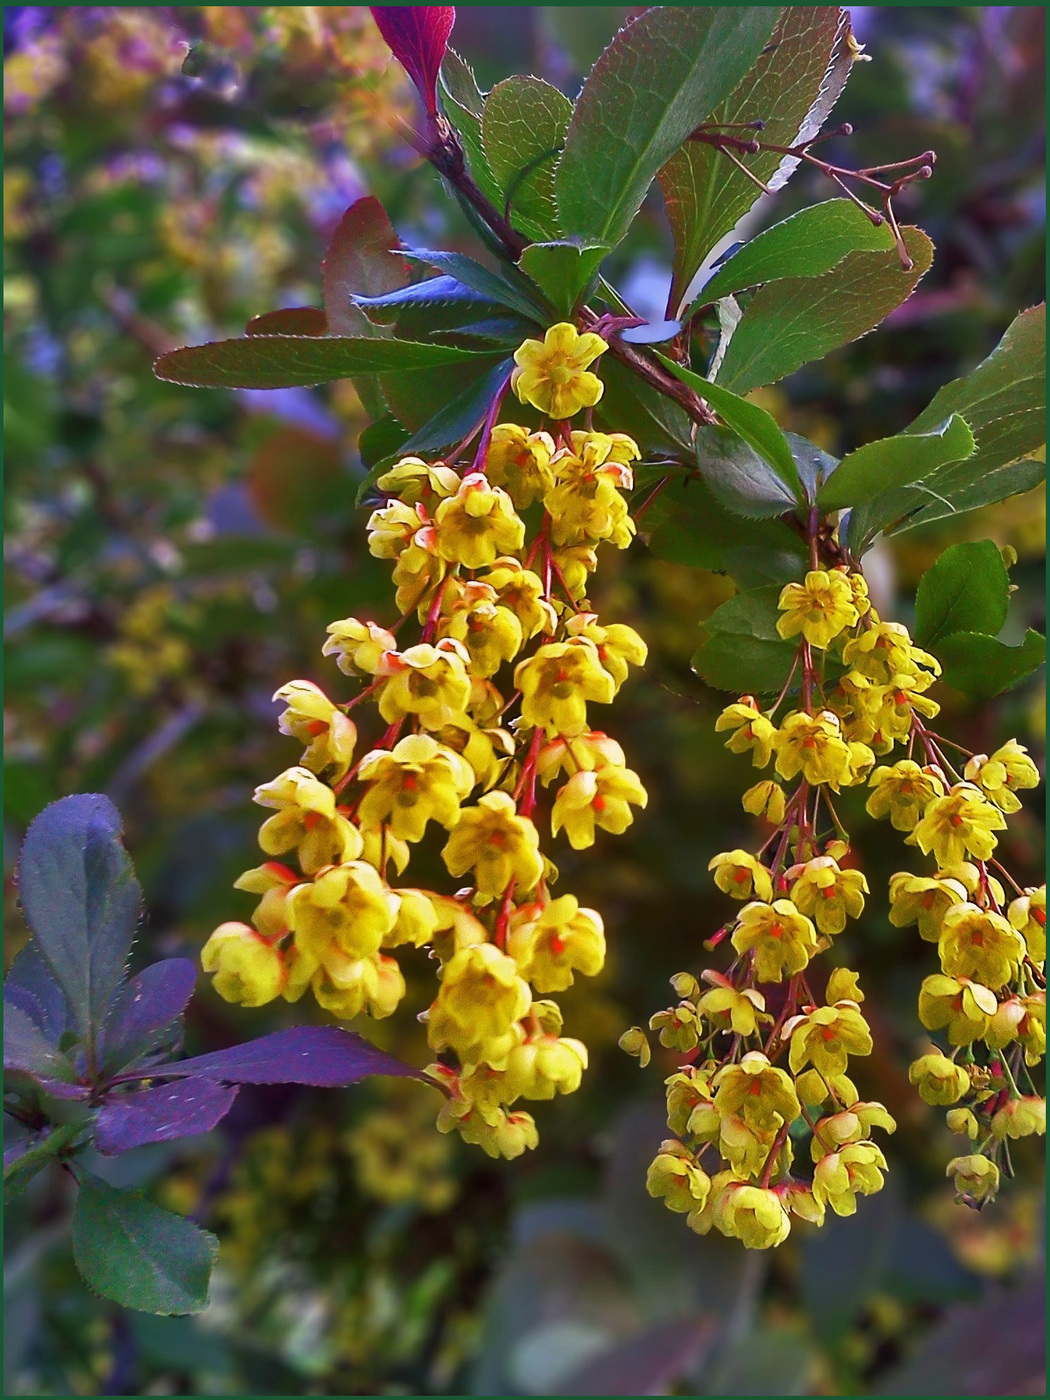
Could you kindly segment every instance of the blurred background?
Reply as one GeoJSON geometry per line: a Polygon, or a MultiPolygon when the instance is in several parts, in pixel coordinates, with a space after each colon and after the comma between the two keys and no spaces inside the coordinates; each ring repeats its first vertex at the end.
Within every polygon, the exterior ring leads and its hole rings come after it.
{"type": "MultiPolygon", "coordinates": [[[[603,617],[632,622],[651,643],[650,663],[625,690],[610,721],[651,793],[651,806],[626,836],[559,859],[564,886],[604,914],[612,956],[603,976],[564,995],[567,1029],[592,1047],[591,1069],[579,1094],[539,1108],[540,1149],[508,1164],[436,1134],[432,1090],[380,1081],[342,1092],[248,1089],[215,1134],[95,1165],[114,1182],[139,1185],[218,1232],[222,1247],[209,1310],[197,1319],[146,1318],[91,1297],[71,1265],[66,1178],[46,1172],[6,1214],[6,1394],[812,1394],[1042,1394],[1041,1152],[1017,1152],[1018,1177],[982,1215],[954,1206],[943,1166],[959,1143],[908,1086],[906,1068],[921,1042],[914,1003],[931,949],[885,922],[885,880],[909,859],[892,830],[862,822],[870,914],[840,940],[842,957],[860,971],[878,1049],[856,1074],[862,1097],[882,1099],[897,1119],[887,1190],[818,1233],[801,1227],[770,1256],[694,1235],[644,1192],[644,1168],[663,1134],[661,1072],[641,1073],[615,1045],[620,1032],[669,1001],[668,976],[706,964],[701,945],[727,913],[705,870],[715,851],[750,841],[738,794],[752,780],[712,731],[723,701],[689,672],[699,621],[733,590],[724,577],[656,561],[642,545],[604,560],[595,597],[603,617]]],[[[295,761],[295,745],[277,735],[272,691],[293,676],[334,683],[319,653],[328,621],[353,613],[393,621],[388,565],[369,558],[355,500],[363,413],[350,384],[268,393],[187,390],[154,380],[151,360],[170,346],[237,334],[254,313],[320,301],[318,262],[342,210],[363,192],[379,195],[405,241],[479,251],[437,178],[396,135],[396,118],[415,119],[412,94],[363,7],[6,7],[5,12],[4,322],[6,745],[4,808],[7,962],[25,939],[10,876],[22,832],[47,802],[76,791],[106,791],[120,807],[149,906],[136,957],[195,955],[213,926],[251,907],[229,884],[257,859],[252,788],[295,761]]],[[[857,65],[835,117],[857,128],[835,157],[859,165],[937,150],[936,177],[901,197],[901,213],[933,236],[937,260],[915,296],[876,333],[760,395],[786,426],[837,452],[902,428],[942,385],[989,353],[1016,313],[1044,297],[1044,11],[1036,7],[854,8],[854,25],[874,62],[857,65]]],[[[486,88],[512,72],[536,72],[572,95],[627,8],[464,8],[452,37],[486,88]]],[[[916,580],[947,543],[985,537],[1017,551],[1009,641],[1044,623],[1044,500],[1041,492],[892,540],[867,561],[880,605],[908,622],[916,580]]],[[[1044,689],[1038,680],[977,708],[944,691],[947,732],[983,752],[1014,736],[1042,754],[1044,689]]],[[[669,241],[657,194],[611,270],[629,302],[661,315],[669,273],[669,241]]],[[[203,983],[187,1018],[191,1051],[220,1047],[310,1014],[304,1007],[228,1008],[203,983]]],[[[421,960],[401,1015],[361,1029],[418,1065],[430,1058],[411,1011],[424,1006],[431,974],[421,960]]],[[[1040,878],[1042,789],[1011,822],[1005,858],[1025,882],[1040,878]]],[[[774,204],[773,219],[834,193],[804,168],[774,204]]]]}

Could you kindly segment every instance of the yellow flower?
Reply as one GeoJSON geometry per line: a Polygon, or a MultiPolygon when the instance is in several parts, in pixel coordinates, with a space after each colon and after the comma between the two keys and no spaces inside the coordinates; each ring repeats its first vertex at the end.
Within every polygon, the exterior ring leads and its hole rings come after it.
{"type": "Polygon", "coordinates": [[[398,902],[397,918],[394,927],[383,937],[383,948],[391,948],[409,944],[416,947],[421,947],[431,942],[439,924],[439,917],[432,898],[424,891],[408,888],[401,888],[396,891],[398,902]]]}
{"type": "Polygon", "coordinates": [[[947,1164],[946,1175],[952,1178],[956,1189],[958,1202],[978,1208],[995,1198],[998,1191],[1000,1176],[999,1170],[994,1161],[980,1153],[954,1158],[947,1164]]]}
{"type": "Polygon", "coordinates": [[[519,663],[514,674],[514,686],[522,692],[521,715],[525,724],[545,727],[550,735],[559,734],[570,737],[584,733],[587,728],[586,702],[611,703],[615,695],[616,687],[612,676],[602,668],[594,643],[583,637],[542,645],[533,656],[519,663]]]}
{"type": "MultiPolygon", "coordinates": [[[[451,637],[461,642],[469,654],[472,673],[481,678],[493,677],[504,662],[512,659],[521,651],[524,641],[521,624],[512,611],[482,597],[465,607],[458,607],[442,621],[442,635],[451,637]]],[[[476,590],[485,586],[474,583],[469,588],[476,590]]]]}
{"type": "Polygon", "coordinates": [[[764,780],[747,789],[741,798],[744,811],[755,816],[762,816],[772,825],[777,826],[783,821],[786,808],[784,789],[776,782],[771,780],[764,780]]]}
{"type": "Polygon", "coordinates": [[[350,766],[357,735],[354,723],[326,697],[319,687],[306,680],[294,680],[279,689],[272,699],[286,701],[287,707],[279,718],[280,733],[295,737],[308,746],[301,759],[302,765],[315,773],[333,780],[342,776],[350,766]]]}
{"type": "Polygon", "coordinates": [[[611,460],[599,466],[596,460],[582,459],[564,449],[554,457],[555,485],[544,497],[544,504],[552,519],[552,541],[558,547],[584,545],[607,541],[619,548],[626,548],[635,534],[635,527],[622,492],[633,487],[633,471],[624,464],[611,460]]]}
{"type": "Polygon", "coordinates": [[[662,1145],[661,1150],[649,1166],[646,1179],[646,1188],[651,1197],[663,1199],[668,1209],[678,1213],[687,1213],[704,1207],[711,1188],[711,1179],[691,1158],[679,1142],[670,1140],[662,1145]]]}
{"type": "Polygon", "coordinates": [[[398,897],[387,888],[378,872],[365,861],[354,861],[322,870],[311,883],[297,886],[288,899],[288,919],[299,950],[324,966],[334,956],[356,959],[370,957],[378,952],[386,935],[394,928],[398,913],[398,897]]]}
{"type": "Polygon", "coordinates": [[[649,1025],[651,1030],[658,1031],[661,1045],[684,1052],[694,1050],[700,1040],[700,1025],[695,1007],[687,1002],[682,1002],[676,1007],[666,1009],[653,1015],[650,1019],[649,1025]]]}
{"type": "MultiPolygon", "coordinates": [[[[573,454],[581,461],[587,471],[595,471],[604,466],[627,466],[641,457],[641,451],[635,440],[623,433],[602,433],[591,431],[571,430],[570,437],[573,454]]],[[[617,479],[625,485],[623,477],[617,479]]]]}
{"type": "Polygon", "coordinates": [[[848,666],[877,685],[888,686],[898,677],[917,677],[927,672],[925,685],[942,670],[934,657],[913,645],[907,629],[902,624],[882,621],[870,609],[869,624],[855,637],[847,640],[843,647],[843,660],[848,666]]]}
{"type": "Polygon", "coordinates": [[[1012,1099],[994,1114],[991,1125],[993,1134],[1002,1141],[1007,1137],[1015,1139],[1031,1136],[1044,1136],[1046,1131],[1046,1100],[1037,1096],[1026,1096],[1012,1099]]]}
{"type": "Polygon", "coordinates": [[[841,1216],[854,1215],[857,1209],[856,1196],[873,1194],[880,1190],[885,1182],[881,1172],[886,1169],[886,1161],[880,1149],[870,1141],[845,1145],[839,1152],[826,1155],[814,1166],[813,1195],[841,1216]]]}
{"type": "Polygon", "coordinates": [[[739,701],[730,705],[723,710],[715,724],[716,733],[730,728],[733,732],[724,746],[732,752],[740,755],[751,750],[753,766],[760,768],[766,766],[770,759],[777,730],[769,718],[759,710],[753,696],[743,696],[739,701]]]}
{"type": "Polygon", "coordinates": [[[459,642],[447,637],[433,646],[426,643],[417,644],[401,652],[384,652],[377,675],[386,682],[379,693],[379,713],[390,724],[415,713],[425,728],[439,728],[465,709],[470,699],[469,655],[459,642]]]}
{"type": "Polygon", "coordinates": [[[271,861],[242,873],[234,883],[234,888],[263,895],[252,916],[252,922],[261,934],[268,938],[280,937],[288,932],[287,917],[287,897],[300,878],[288,867],[279,862],[271,861]]]}
{"type": "Polygon", "coordinates": [[[828,979],[826,993],[826,1001],[830,1006],[844,999],[858,1004],[864,1001],[864,995],[859,986],[858,974],[845,967],[840,967],[833,970],[828,979]]]}
{"type": "Polygon", "coordinates": [[[541,631],[553,634],[556,624],[556,614],[550,602],[545,598],[543,582],[535,572],[524,568],[515,558],[501,557],[496,559],[483,577],[483,582],[493,589],[500,605],[514,614],[521,627],[523,638],[527,640],[541,631]]]}
{"type": "Polygon", "coordinates": [[[961,903],[952,906],[943,916],[938,950],[944,973],[949,976],[970,978],[994,989],[1002,986],[1016,976],[1025,954],[1024,941],[1004,917],[969,903],[961,903]]]}
{"type": "Polygon", "coordinates": [[[1038,787],[1040,779],[1038,770],[1024,747],[1012,739],[990,755],[974,755],[963,770],[965,778],[978,786],[987,797],[1006,814],[1019,811],[1022,805],[1014,790],[1038,787]]]}
{"type": "Polygon", "coordinates": [[[1044,963],[1046,952],[1046,933],[1045,884],[1037,888],[1027,888],[1024,894],[1011,902],[1007,910],[1007,916],[1011,924],[1024,938],[1030,958],[1037,964],[1044,963]]]}
{"type": "Polygon", "coordinates": [[[714,1106],[719,1115],[739,1115],[752,1130],[759,1132],[774,1132],[785,1123],[791,1123],[800,1113],[799,1102],[791,1079],[786,1072],[772,1066],[764,1054],[753,1050],[744,1055],[739,1063],[726,1065],[713,1078],[715,1090],[714,1106]]]}
{"type": "Polygon", "coordinates": [[[485,473],[492,484],[506,489],[518,510],[524,509],[554,485],[550,464],[556,445],[547,432],[532,432],[514,423],[500,423],[493,428],[485,461],[485,473]]]}
{"type": "Polygon", "coordinates": [[[392,633],[372,622],[362,622],[355,618],[348,618],[331,623],[326,629],[329,636],[322,650],[323,656],[335,655],[340,670],[349,675],[365,679],[375,676],[382,653],[396,649],[396,639],[392,633]]]}
{"type": "Polygon", "coordinates": [[[446,566],[435,554],[435,536],[432,526],[420,530],[400,556],[392,574],[392,580],[395,586],[395,605],[404,614],[416,608],[421,621],[424,620],[437,587],[445,575],[446,566]]]}
{"type": "Polygon", "coordinates": [[[593,333],[579,334],[573,324],[562,322],[548,328],[543,341],[528,339],[514,352],[516,367],[511,379],[511,387],[522,403],[528,403],[554,420],[566,420],[584,407],[591,407],[601,398],[604,387],[601,380],[587,368],[609,347],[601,337],[593,333]]]}
{"type": "Polygon", "coordinates": [[[584,849],[594,844],[596,827],[621,835],[633,821],[632,803],[644,808],[648,801],[648,796],[637,775],[630,769],[607,766],[597,770],[577,772],[558,792],[552,810],[552,834],[557,835],[563,826],[574,849],[584,849]]]}
{"type": "Polygon", "coordinates": [[[318,1004],[340,1019],[351,1019],[363,1013],[377,1019],[389,1017],[396,1010],[406,991],[404,979],[396,960],[379,954],[358,959],[341,953],[332,944],[326,953],[324,963],[314,972],[310,985],[318,1004]]]}
{"type": "Polygon", "coordinates": [[[583,612],[571,616],[566,623],[566,630],[569,635],[585,636],[595,644],[601,666],[613,677],[617,692],[628,677],[630,665],[643,666],[649,653],[646,644],[634,629],[624,624],[597,625],[597,614],[583,612]]]}
{"type": "Polygon", "coordinates": [[[859,618],[850,579],[845,572],[813,570],[807,573],[804,583],[789,583],[781,591],[778,606],[783,615],[777,621],[777,631],[782,638],[789,639],[801,633],[805,641],[824,650],[835,637],[856,624],[859,618]]]}
{"type": "Polygon", "coordinates": [[[920,988],[918,1007],[920,1021],[929,1030],[947,1029],[948,1041],[954,1045],[964,1045],[982,1037],[998,1008],[998,1002],[994,992],[982,985],[965,978],[955,978],[940,974],[935,974],[924,979],[920,988]]]}
{"type": "Polygon", "coordinates": [[[460,480],[458,473],[451,468],[443,465],[430,465],[418,457],[410,456],[402,459],[377,480],[376,484],[379,490],[398,497],[402,503],[413,505],[428,497],[444,498],[455,493],[459,486],[460,480]]]}
{"type": "Polygon", "coordinates": [[[792,975],[803,970],[817,946],[815,930],[810,920],[800,913],[791,901],[780,899],[772,903],[754,902],[741,909],[731,941],[738,954],[755,949],[755,964],[759,980],[765,982],[781,982],[785,972],[792,975]]]}
{"type": "Polygon", "coordinates": [[[756,899],[769,902],[773,895],[772,873],[751,854],[741,849],[718,854],[709,863],[708,869],[714,872],[715,884],[719,889],[737,899],[744,900],[756,899]]]}
{"type": "Polygon", "coordinates": [[[533,1118],[525,1112],[508,1113],[501,1108],[481,1109],[462,1099],[451,1098],[439,1110],[436,1127],[443,1133],[458,1131],[465,1142],[480,1146],[490,1157],[513,1159],[538,1145],[538,1135],[533,1118]]]}
{"type": "Polygon", "coordinates": [[[375,558],[398,559],[417,535],[428,523],[428,516],[421,506],[406,504],[400,501],[393,501],[373,511],[367,524],[369,551],[375,558]]]}
{"type": "Polygon", "coordinates": [[[851,753],[842,736],[840,721],[832,712],[826,710],[812,716],[801,711],[790,713],[772,739],[772,746],[776,756],[776,771],[782,778],[790,780],[800,773],[811,784],[827,784],[835,790],[851,779],[851,753]]]}
{"type": "Polygon", "coordinates": [[[478,894],[494,897],[501,895],[513,879],[520,892],[531,890],[543,873],[543,862],[539,852],[539,837],[531,819],[518,815],[512,796],[498,790],[482,796],[476,806],[464,809],[441,855],[451,875],[460,877],[473,867],[478,894]]]}
{"type": "Polygon", "coordinates": [[[651,1061],[651,1050],[643,1028],[635,1026],[622,1033],[618,1040],[618,1045],[621,1050],[639,1060],[639,1066],[644,1069],[651,1061]]]}
{"type": "Polygon", "coordinates": [[[969,1137],[973,1141],[980,1135],[980,1124],[972,1111],[966,1108],[950,1110],[946,1115],[946,1123],[950,1131],[955,1134],[969,1137]]]}
{"type": "Polygon", "coordinates": [[[506,1065],[506,1080],[512,1098],[521,1097],[533,1100],[553,1099],[557,1093],[566,1094],[573,1093],[579,1088],[583,1071],[588,1066],[587,1048],[578,1040],[551,1035],[540,1035],[531,1038],[510,1052],[506,1065]]]}
{"type": "Polygon", "coordinates": [[[869,785],[874,789],[866,804],[867,813],[877,820],[888,817],[896,830],[910,832],[918,824],[931,800],[945,796],[946,788],[940,777],[928,769],[924,769],[911,760],[902,760],[891,766],[877,767],[869,778],[869,785]]]}
{"type": "Polygon", "coordinates": [[[551,901],[544,906],[532,905],[523,906],[511,917],[506,948],[518,964],[522,974],[539,992],[546,993],[564,990],[573,984],[575,971],[587,976],[596,976],[604,965],[606,946],[603,922],[594,910],[580,908],[574,895],[565,895],[551,901]]]}
{"type": "Polygon", "coordinates": [[[845,927],[847,918],[858,918],[864,909],[864,894],[869,892],[867,882],[862,872],[850,869],[842,870],[831,856],[821,856],[807,862],[791,888],[791,898],[799,910],[811,918],[822,933],[833,935],[840,933],[845,927]]]}
{"type": "Polygon", "coordinates": [[[771,1023],[773,1018],[765,1014],[765,1000],[761,993],[752,988],[738,990],[718,973],[707,971],[703,974],[705,980],[714,984],[696,1003],[697,1011],[708,1019],[717,1027],[745,1037],[756,1034],[761,1023],[771,1023]]]}
{"type": "Polygon", "coordinates": [[[835,1005],[817,1008],[803,1016],[793,1017],[786,1022],[782,1034],[790,1037],[789,1065],[795,1075],[810,1062],[826,1078],[843,1074],[847,1068],[849,1056],[865,1056],[871,1053],[873,1044],[869,1028],[859,1008],[853,1002],[843,1001],[835,1005]]]}
{"type": "Polygon", "coordinates": [[[945,1106],[955,1103],[971,1089],[971,1079],[965,1069],[939,1053],[931,1053],[921,1057],[912,1063],[909,1069],[909,1080],[917,1088],[921,1099],[927,1104],[945,1106]]]}
{"type": "Polygon", "coordinates": [[[410,841],[422,840],[428,820],[435,820],[448,829],[458,820],[460,805],[474,787],[475,775],[469,765],[460,755],[436,742],[429,735],[419,734],[402,738],[392,751],[378,750],[365,756],[358,769],[359,780],[370,785],[360,804],[359,820],[362,827],[373,828],[387,822],[395,837],[410,841]]]}
{"type": "Polygon", "coordinates": [[[1041,990],[1021,998],[1025,1009],[1025,1016],[1017,1028],[1017,1038],[1025,1047],[1026,1064],[1034,1065],[1044,1057],[1046,1049],[1046,992],[1041,990]]]}
{"type": "Polygon", "coordinates": [[[868,1138],[873,1127],[878,1127],[892,1134],[896,1129],[896,1123],[882,1103],[873,1102],[854,1102],[850,1107],[830,1116],[822,1118],[816,1123],[811,1145],[811,1155],[814,1162],[819,1161],[829,1149],[836,1150],[845,1144],[858,1142],[868,1138]]]}
{"type": "Polygon", "coordinates": [[[497,1062],[508,1055],[518,1041],[512,1030],[529,1010],[531,995],[514,959],[499,951],[492,943],[460,949],[445,965],[437,998],[428,1014],[428,1040],[434,1050],[451,1048],[465,1063],[483,1059],[497,1068],[504,1067],[497,1062]]]}
{"type": "Polygon", "coordinates": [[[553,549],[552,560],[560,571],[560,576],[573,600],[578,602],[583,599],[587,591],[589,576],[597,568],[597,554],[593,544],[584,542],[573,545],[553,549]]]}
{"type": "Polygon", "coordinates": [[[491,485],[483,473],[471,473],[464,477],[456,494],[443,500],[435,510],[436,550],[441,558],[473,570],[492,564],[499,556],[519,550],[524,540],[524,525],[515,512],[512,500],[506,492],[491,485]]]}
{"type": "Polygon", "coordinates": [[[258,836],[260,847],[269,855],[278,855],[295,848],[304,873],[310,874],[324,866],[356,859],[362,852],[362,839],[358,830],[336,810],[334,793],[305,768],[297,767],[285,771],[270,783],[261,785],[255,790],[254,799],[259,805],[277,809],[277,813],[263,823],[258,836]]]}
{"type": "Polygon", "coordinates": [[[1005,829],[1006,821],[999,809],[987,801],[975,785],[964,783],[954,786],[946,796],[936,798],[927,806],[924,816],[907,839],[908,843],[918,845],[925,854],[933,853],[939,865],[958,864],[971,855],[980,860],[988,860],[997,844],[996,831],[1005,829]]]}
{"type": "Polygon", "coordinates": [[[790,1218],[781,1197],[773,1190],[730,1180],[715,1198],[712,1213],[714,1226],[723,1234],[740,1240],[746,1248],[761,1249],[776,1247],[784,1241],[790,1232],[790,1218]]]}
{"type": "Polygon", "coordinates": [[[537,774],[546,787],[563,771],[571,775],[579,771],[591,771],[609,767],[624,768],[626,761],[624,752],[619,743],[601,731],[593,731],[569,738],[559,737],[542,746],[537,758],[537,774]]]}
{"type": "Polygon", "coordinates": [[[201,963],[204,970],[212,974],[215,990],[226,1001],[248,1007],[259,1007],[272,1001],[280,994],[285,978],[284,962],[280,950],[247,925],[236,922],[228,922],[221,925],[212,933],[201,952],[201,963]]]}
{"type": "Polygon", "coordinates": [[[935,877],[923,877],[904,872],[898,872],[891,876],[889,885],[890,905],[889,918],[892,925],[900,928],[916,922],[921,937],[928,942],[938,942],[944,915],[953,906],[967,902],[967,889],[959,880],[945,877],[945,872],[939,872],[935,877]]]}

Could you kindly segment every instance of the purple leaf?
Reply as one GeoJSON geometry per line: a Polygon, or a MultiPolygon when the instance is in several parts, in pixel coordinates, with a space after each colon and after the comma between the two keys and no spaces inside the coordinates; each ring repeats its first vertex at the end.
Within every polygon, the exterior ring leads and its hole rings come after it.
{"type": "Polygon", "coordinates": [[[106,1070],[112,1073],[155,1047],[163,1032],[174,1023],[184,1010],[193,992],[197,974],[197,965],[189,959],[166,959],[148,967],[132,979],[121,989],[109,1013],[103,1034],[102,1051],[106,1070]]]}
{"type": "Polygon", "coordinates": [[[293,1083],[321,1087],[341,1087],[370,1075],[422,1077],[419,1071],[382,1051],[357,1034],[332,1026],[300,1026],[278,1031],[241,1045],[192,1058],[178,1063],[150,1069],[147,1076],[196,1076],[228,1083],[251,1084],[293,1083]]]}
{"type": "Polygon", "coordinates": [[[715,1339],[718,1326],[709,1319],[679,1318],[657,1324],[587,1362],[563,1381],[565,1395],[640,1396],[667,1394],[670,1386],[696,1365],[715,1339]]]}
{"type": "Polygon", "coordinates": [[[372,15],[384,39],[407,72],[423,99],[428,117],[437,114],[436,81],[455,19],[455,8],[434,6],[383,6],[370,8],[372,15]]]}
{"type": "Polygon", "coordinates": [[[31,939],[18,955],[4,982],[4,999],[13,999],[24,1009],[52,1043],[57,1044],[69,1026],[70,1016],[67,1000],[40,949],[36,939],[31,939]]]}
{"type": "Polygon", "coordinates": [[[191,1078],[115,1097],[100,1109],[95,1119],[95,1145],[102,1154],[115,1155],[149,1143],[168,1141],[208,1131],[218,1123],[230,1109],[238,1092],[237,1088],[202,1078],[191,1078]]]}
{"type": "Polygon", "coordinates": [[[72,1085],[76,1078],[76,1072],[70,1060],[55,1047],[38,1027],[25,1007],[17,1004],[9,997],[5,997],[3,1035],[3,1066],[6,1074],[24,1074],[41,1083],[59,1080],[72,1085]]]}
{"type": "Polygon", "coordinates": [[[251,318],[245,328],[245,335],[276,334],[323,336],[328,333],[328,324],[324,309],[309,307],[295,307],[275,310],[259,314],[251,318]]]}

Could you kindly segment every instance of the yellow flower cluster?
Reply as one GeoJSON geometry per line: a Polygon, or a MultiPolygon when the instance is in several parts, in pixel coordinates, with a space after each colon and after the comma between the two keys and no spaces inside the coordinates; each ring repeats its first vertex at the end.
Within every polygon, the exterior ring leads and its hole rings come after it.
{"type": "MultiPolygon", "coordinates": [[[[776,703],[765,709],[749,694],[725,708],[715,727],[728,734],[727,748],[776,774],[747,789],[742,806],[774,828],[759,853],[730,849],[709,862],[716,886],[743,905],[705,946],[728,940],[736,956],[725,974],[709,969],[671,979],[680,1001],[652,1017],[649,1028],[685,1061],[666,1082],[670,1138],[649,1169],[648,1187],[701,1234],[713,1228],[754,1248],[777,1246],[787,1237],[793,1215],[820,1225],[827,1210],[851,1215],[858,1197],[881,1189],[886,1162],[870,1131],[895,1127],[882,1104],[862,1102],[847,1072],[851,1057],[868,1055],[873,1048],[855,975],[842,967],[831,973],[823,999],[810,990],[811,962],[863,911],[868,881],[856,867],[832,798],[843,788],[869,784],[868,813],[888,819],[943,867],[932,879],[898,875],[891,889],[892,923],[918,923],[922,936],[939,943],[943,974],[924,983],[919,1013],[929,1030],[947,1029],[954,1053],[925,1055],[912,1066],[912,1080],[929,1103],[956,1104],[972,1087],[957,1050],[984,1035],[987,1048],[1000,1051],[1014,1040],[1029,1062],[1045,1047],[1045,997],[1033,979],[1045,951],[1043,890],[1026,890],[1008,907],[985,865],[1020,789],[1038,778],[1023,749],[1012,742],[990,756],[975,756],[952,786],[940,759],[922,766],[909,757],[916,741],[933,743],[925,724],[939,709],[926,693],[940,670],[934,658],[914,645],[904,627],[880,620],[858,573],[815,568],[780,592],[778,632],[798,643],[794,669],[776,703]],[[792,1166],[795,1146],[808,1138],[813,1167],[807,1180],[792,1166]],[[907,741],[909,758],[882,766],[876,761],[907,741]],[[794,680],[798,701],[786,704],[794,680]]],[[[1036,1100],[1007,1091],[1001,1058],[979,1077],[978,1100],[990,1105],[992,1139],[1037,1131],[1036,1100]]],[[[968,1156],[950,1167],[970,1198],[987,1199],[995,1166],[968,1156]]],[[[646,1064],[652,1051],[644,1031],[635,1026],[620,1039],[623,1048],[646,1064]]],[[[959,1130],[978,1134],[969,1110],[959,1130]]]]}
{"type": "MultiPolygon", "coordinates": [[[[575,1091],[587,1062],[586,1047],[563,1033],[561,1013],[549,995],[601,970],[606,950],[602,919],[569,894],[550,897],[557,870],[540,849],[542,790],[554,789],[545,819],[577,849],[594,845],[599,831],[622,833],[648,797],[618,743],[591,725],[590,705],[609,704],[647,649],[636,631],[622,624],[602,625],[585,598],[601,542],[625,548],[634,534],[624,497],[639,450],[629,437],[552,426],[548,433],[490,421],[468,468],[406,456],[377,481],[389,500],[372,513],[367,529],[372,554],[392,561],[401,626],[417,614],[422,634],[408,645],[377,623],[348,617],[331,624],[324,652],[363,687],[347,704],[336,704],[312,681],[296,680],[278,690],[281,730],[304,746],[299,764],[256,790],[256,802],[274,810],[258,834],[267,862],[241,876],[236,886],[261,897],[250,922],[222,924],[206,944],[202,960],[221,996],[254,1007],[281,996],[294,1002],[309,988],[321,1006],[340,1018],[391,1016],[406,993],[397,948],[427,948],[438,964],[438,993],[422,1017],[432,1049],[444,1058],[428,1071],[447,1096],[437,1123],[496,1156],[514,1157],[537,1143],[534,1119],[511,1105],[575,1091]],[[449,875],[466,886],[446,893],[402,884],[412,847],[443,830],[440,854],[449,875]],[[366,699],[384,724],[360,758],[357,728],[366,699]],[[538,501],[540,524],[530,542],[519,510],[538,501]]],[[[585,368],[599,351],[583,336],[574,360],[566,326],[548,334],[573,373],[551,373],[563,396],[550,411],[562,416],[592,399],[585,368]]],[[[520,353],[536,373],[545,362],[537,341],[520,353]]],[[[535,398],[539,391],[525,375],[516,387],[535,398]]]]}

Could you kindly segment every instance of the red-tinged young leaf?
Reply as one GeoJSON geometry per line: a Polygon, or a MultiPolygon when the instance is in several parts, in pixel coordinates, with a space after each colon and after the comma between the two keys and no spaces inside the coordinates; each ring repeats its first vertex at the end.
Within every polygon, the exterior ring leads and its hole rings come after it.
{"type": "Polygon", "coordinates": [[[119,993],[107,1017],[102,1039],[102,1057],[105,1070],[111,1072],[121,1069],[132,1060],[154,1048],[163,1034],[183,1012],[192,995],[198,972],[197,964],[188,959],[167,959],[151,965],[129,980],[119,993]]]}
{"type": "Polygon", "coordinates": [[[229,1112],[238,1092],[238,1087],[202,1078],[188,1078],[115,1097],[99,1109],[95,1121],[95,1146],[104,1155],[116,1155],[150,1143],[174,1140],[209,1131],[229,1112]]]}
{"type": "Polygon", "coordinates": [[[374,328],[353,301],[354,296],[380,297],[406,286],[411,277],[403,259],[396,256],[400,241],[382,204],[373,196],[365,196],[348,207],[332,236],[322,264],[322,287],[325,312],[330,332],[338,336],[384,335],[388,333],[374,328]]]}
{"type": "Polygon", "coordinates": [[[246,325],[245,332],[248,336],[275,334],[322,336],[328,334],[328,324],[324,309],[311,307],[295,307],[275,310],[254,316],[246,325]]]}
{"type": "Polygon", "coordinates": [[[435,6],[384,6],[369,8],[383,37],[412,80],[424,102],[427,115],[436,115],[436,81],[455,20],[455,8],[435,6]]]}
{"type": "Polygon", "coordinates": [[[300,1026],[278,1031],[241,1045],[149,1070],[149,1077],[198,1077],[238,1084],[263,1084],[292,1083],[323,1087],[341,1087],[371,1075],[421,1077],[419,1071],[379,1049],[357,1034],[332,1026],[300,1026]]]}

